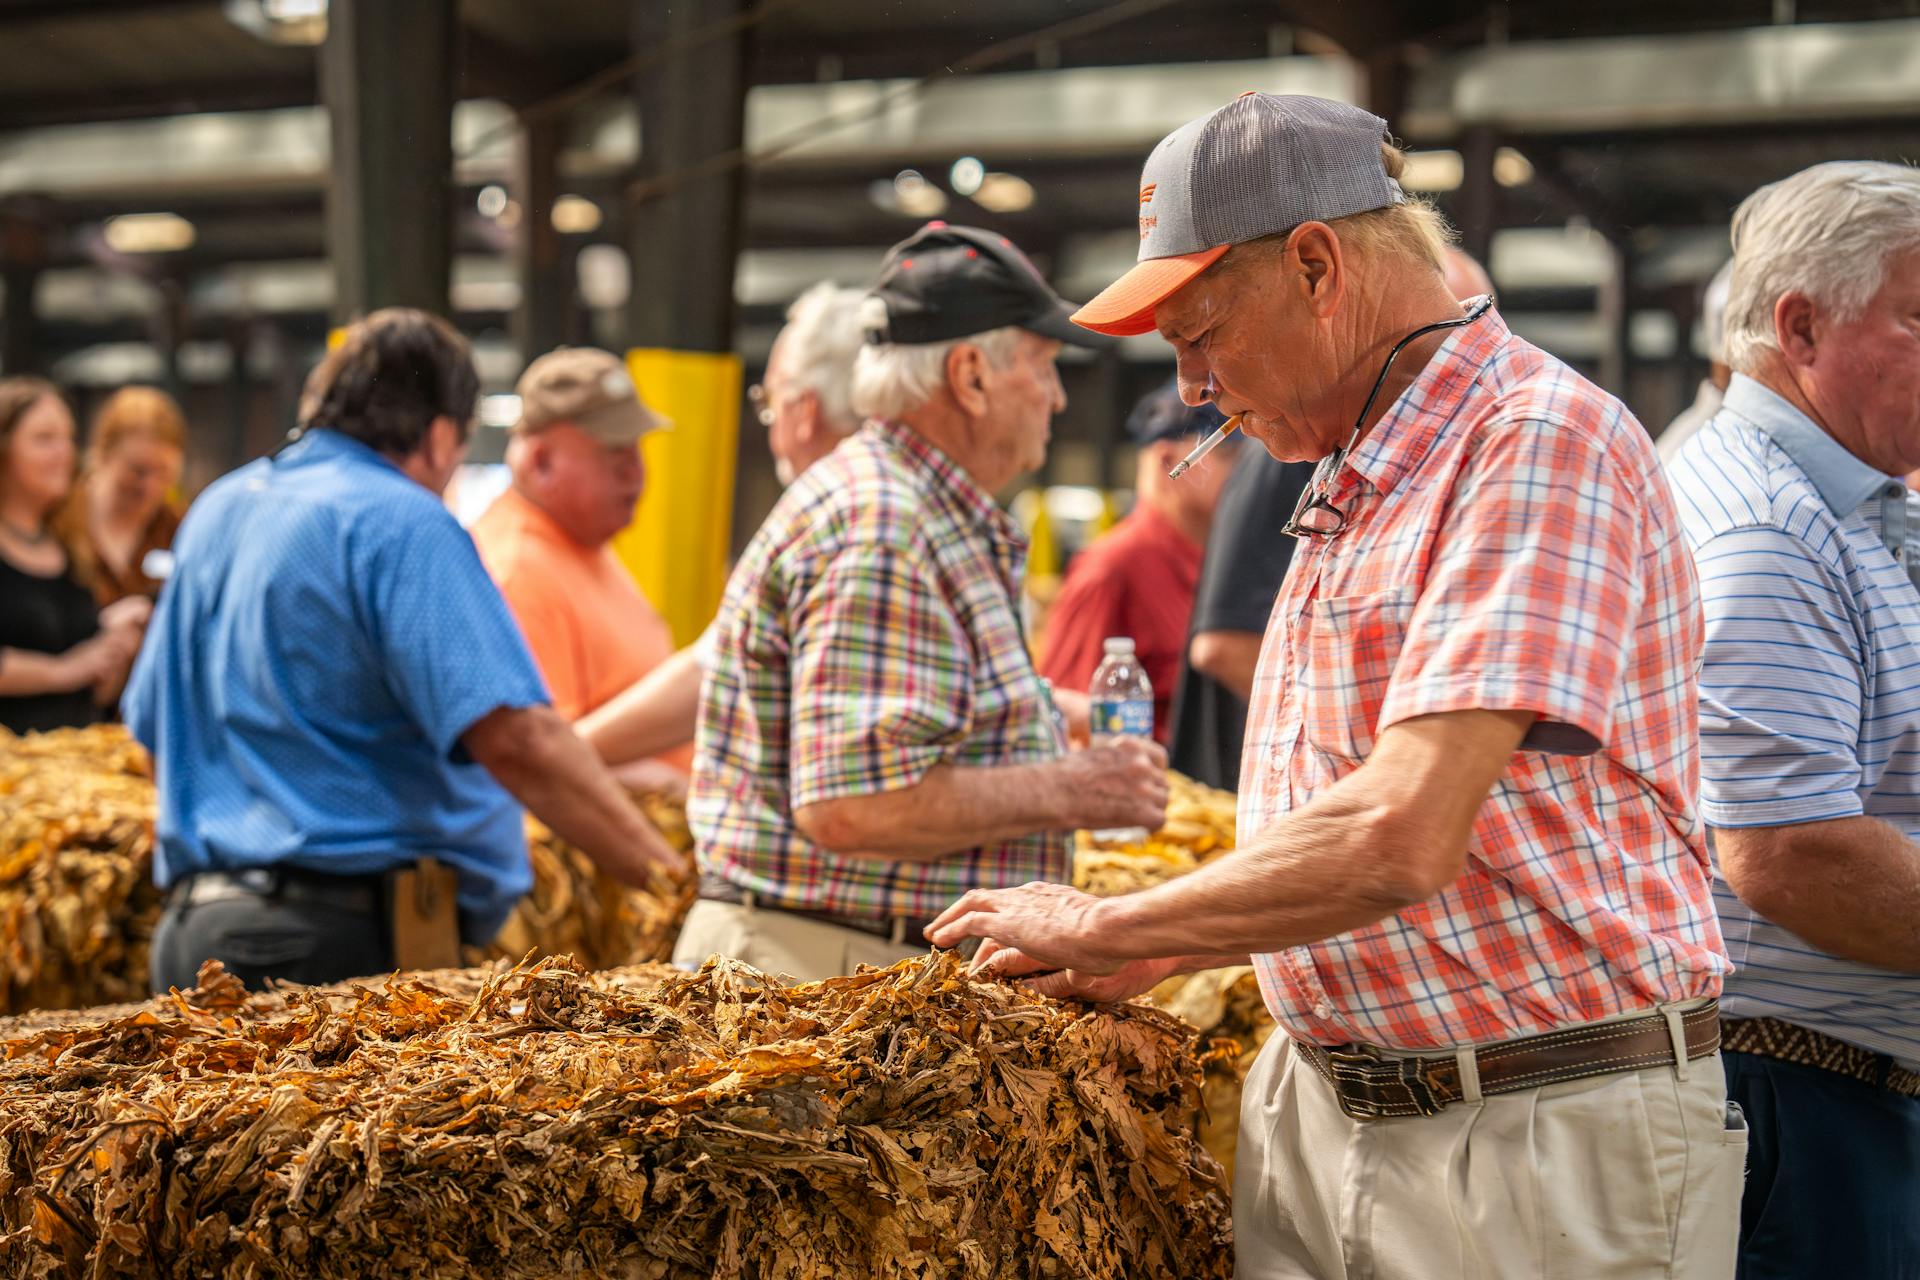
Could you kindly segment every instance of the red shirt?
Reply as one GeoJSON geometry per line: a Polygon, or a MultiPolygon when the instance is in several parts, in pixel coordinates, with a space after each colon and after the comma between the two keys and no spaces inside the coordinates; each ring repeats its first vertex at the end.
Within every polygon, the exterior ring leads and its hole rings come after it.
{"type": "Polygon", "coordinates": [[[1166,743],[1170,728],[1170,705],[1176,686],[1201,569],[1203,549],[1152,508],[1143,503],[1073,560],[1051,613],[1037,670],[1057,686],[1085,693],[1103,656],[1103,642],[1107,637],[1131,636],[1154,691],[1156,740],[1166,743]]]}

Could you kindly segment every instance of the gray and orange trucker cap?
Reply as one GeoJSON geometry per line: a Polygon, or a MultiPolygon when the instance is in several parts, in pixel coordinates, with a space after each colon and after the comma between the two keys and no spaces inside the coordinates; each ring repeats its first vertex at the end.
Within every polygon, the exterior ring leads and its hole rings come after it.
{"type": "Polygon", "coordinates": [[[1231,246],[1289,230],[1307,221],[1327,221],[1403,202],[1406,198],[1398,183],[1386,173],[1381,147],[1388,138],[1387,122],[1361,108],[1321,98],[1249,91],[1207,116],[1185,124],[1157,144],[1144,165],[1139,196],[1139,251],[1136,265],[1072,316],[1074,323],[1094,331],[1123,336],[1153,331],[1155,307],[1218,260],[1231,246]]]}

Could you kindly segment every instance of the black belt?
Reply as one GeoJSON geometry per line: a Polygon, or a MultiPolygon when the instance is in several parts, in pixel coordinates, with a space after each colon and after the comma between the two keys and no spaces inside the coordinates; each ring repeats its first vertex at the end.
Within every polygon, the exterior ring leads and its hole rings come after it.
{"type": "Polygon", "coordinates": [[[702,900],[775,911],[897,942],[902,946],[932,946],[924,933],[933,923],[933,919],[853,917],[833,913],[790,908],[746,891],[714,874],[703,872],[699,879],[698,897],[702,900]]]}
{"type": "Polygon", "coordinates": [[[167,908],[176,910],[230,899],[275,899],[291,903],[309,903],[384,919],[385,909],[382,875],[331,875],[293,867],[263,867],[229,871],[196,872],[175,883],[169,890],[167,908]]]}

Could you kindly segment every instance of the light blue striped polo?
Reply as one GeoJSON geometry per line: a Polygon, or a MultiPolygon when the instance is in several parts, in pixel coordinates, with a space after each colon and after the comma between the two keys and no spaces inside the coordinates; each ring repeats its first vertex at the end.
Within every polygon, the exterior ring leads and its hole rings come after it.
{"type": "MultiPolygon", "coordinates": [[[[1909,498],[1905,485],[1856,458],[1793,405],[1756,381],[1735,375],[1720,413],[1682,449],[1667,470],[1700,572],[1707,630],[1701,678],[1702,814],[1711,827],[1781,825],[1868,814],[1920,839],[1920,601],[1908,555],[1909,498]]],[[[1751,911],[1716,872],[1715,893],[1728,950],[1738,970],[1726,985],[1722,1010],[1730,1017],[1776,1017],[1920,1065],[1920,978],[1833,957],[1751,911]]]]}

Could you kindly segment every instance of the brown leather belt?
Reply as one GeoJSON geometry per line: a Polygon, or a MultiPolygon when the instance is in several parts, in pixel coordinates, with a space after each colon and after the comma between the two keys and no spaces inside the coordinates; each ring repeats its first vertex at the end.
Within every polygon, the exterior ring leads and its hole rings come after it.
{"type": "MultiPolygon", "coordinates": [[[[1580,1026],[1480,1047],[1474,1052],[1482,1095],[1509,1093],[1583,1078],[1669,1064],[1676,1060],[1666,1015],[1657,1013],[1622,1021],[1580,1026]]],[[[1433,1115],[1465,1097],[1456,1056],[1397,1056],[1366,1044],[1331,1048],[1295,1040],[1294,1047],[1333,1088],[1343,1113],[1358,1120],[1433,1115]]],[[[1688,1060],[1710,1056],[1722,1047],[1717,1000],[1681,1014],[1688,1060]]]]}
{"type": "Polygon", "coordinates": [[[1761,1056],[1832,1072],[1908,1098],[1920,1098],[1920,1074],[1901,1065],[1896,1059],[1801,1026],[1772,1018],[1728,1019],[1723,1025],[1723,1049],[1761,1056]]]}
{"type": "Polygon", "coordinates": [[[898,920],[854,917],[787,907],[752,894],[711,873],[703,873],[699,879],[698,897],[703,900],[775,911],[893,941],[897,929],[901,945],[915,947],[933,945],[925,938],[925,931],[933,922],[931,918],[920,919],[904,918],[898,920]]]}

